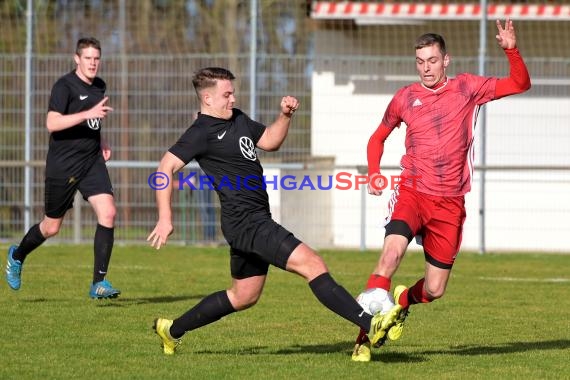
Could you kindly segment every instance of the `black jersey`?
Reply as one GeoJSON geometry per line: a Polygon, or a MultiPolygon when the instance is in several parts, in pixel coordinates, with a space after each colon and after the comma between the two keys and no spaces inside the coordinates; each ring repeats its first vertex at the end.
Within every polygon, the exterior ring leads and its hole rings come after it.
{"type": "MultiPolygon", "coordinates": [[[[46,176],[54,178],[65,178],[71,176],[82,176],[95,161],[101,150],[100,142],[101,138],[100,132],[101,124],[101,119],[91,119],[69,128],[51,133],[46,164],[46,176]]],[[[48,110],[57,112],[63,115],[73,114],[90,109],[104,98],[106,87],[105,81],[97,77],[89,84],[80,79],[74,70],[58,79],[52,88],[48,110]]]]}
{"type": "Polygon", "coordinates": [[[251,119],[239,109],[234,109],[231,119],[227,120],[200,114],[193,124],[168,151],[187,163],[195,159],[206,174],[211,179],[220,199],[222,228],[225,233],[235,230],[245,218],[253,212],[264,212],[269,213],[269,203],[263,180],[263,169],[257,156],[255,146],[265,130],[265,126],[251,119]]]}

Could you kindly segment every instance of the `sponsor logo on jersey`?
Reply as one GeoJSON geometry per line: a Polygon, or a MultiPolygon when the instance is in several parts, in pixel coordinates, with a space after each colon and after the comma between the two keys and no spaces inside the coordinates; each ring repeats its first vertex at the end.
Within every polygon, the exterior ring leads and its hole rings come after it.
{"type": "Polygon", "coordinates": [[[417,99],[413,102],[412,106],[414,107],[421,106],[422,104],[422,103],[419,98],[415,98],[417,99]]]}
{"type": "Polygon", "coordinates": [[[255,146],[252,140],[248,137],[243,136],[239,140],[239,144],[241,152],[244,157],[249,160],[255,161],[257,158],[255,147],[255,146]]]}
{"type": "Polygon", "coordinates": [[[225,131],[221,134],[218,134],[217,137],[219,140],[223,139],[223,138],[225,135],[227,131],[225,131]]]}
{"type": "Polygon", "coordinates": [[[82,101],[88,98],[88,95],[79,95],[79,99],[82,101]]]}
{"type": "Polygon", "coordinates": [[[93,130],[99,130],[101,126],[101,119],[99,118],[95,118],[93,119],[88,119],[87,122],[88,127],[93,130]]]}

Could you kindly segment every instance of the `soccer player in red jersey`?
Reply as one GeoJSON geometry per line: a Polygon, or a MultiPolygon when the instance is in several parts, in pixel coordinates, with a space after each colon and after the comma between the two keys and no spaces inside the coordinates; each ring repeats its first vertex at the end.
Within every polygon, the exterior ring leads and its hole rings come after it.
{"type": "MultiPolygon", "coordinates": [[[[416,236],[423,246],[425,257],[425,272],[423,277],[410,287],[399,285],[394,290],[395,305],[385,317],[391,319],[383,324],[389,327],[385,336],[376,346],[383,344],[387,338],[395,340],[400,338],[409,307],[414,304],[431,302],[443,296],[452,267],[459,250],[465,218],[464,195],[470,191],[474,155],[473,148],[474,130],[479,108],[487,102],[526,91],[530,88],[530,78],[525,64],[516,46],[516,36],[512,21],[507,18],[504,26],[498,20],[496,40],[507,56],[510,66],[510,75],[505,78],[486,77],[465,73],[450,79],[445,73],[450,62],[444,40],[440,35],[431,33],[420,36],[416,42],[416,67],[421,81],[402,88],[396,93],[387,108],[380,124],[370,138],[367,149],[369,184],[369,194],[382,195],[379,184],[380,164],[385,141],[392,131],[403,122],[407,125],[405,143],[406,151],[401,160],[402,180],[390,198],[383,251],[365,287],[390,290],[392,277],[397,270],[411,240],[416,236]]],[[[370,344],[365,334],[360,333],[351,359],[358,361],[370,361],[370,344]]]]}

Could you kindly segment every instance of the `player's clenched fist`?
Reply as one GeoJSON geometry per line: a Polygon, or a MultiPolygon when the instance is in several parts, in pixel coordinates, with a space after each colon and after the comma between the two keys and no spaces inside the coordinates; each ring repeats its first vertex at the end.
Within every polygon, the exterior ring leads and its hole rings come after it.
{"type": "Polygon", "coordinates": [[[281,110],[283,114],[288,116],[292,116],[293,114],[298,108],[300,104],[298,100],[294,97],[290,96],[286,96],[284,97],[283,97],[280,106],[281,104],[281,110]]]}

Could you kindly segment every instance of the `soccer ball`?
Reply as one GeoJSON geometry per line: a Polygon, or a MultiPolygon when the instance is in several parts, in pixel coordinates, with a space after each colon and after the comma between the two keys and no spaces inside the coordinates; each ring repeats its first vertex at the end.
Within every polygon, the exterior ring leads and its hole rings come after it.
{"type": "Polygon", "coordinates": [[[394,305],[394,300],[392,295],[387,291],[383,289],[379,288],[371,288],[373,289],[368,289],[358,295],[356,299],[365,312],[371,315],[374,315],[378,313],[383,314],[389,311],[394,305]]]}

